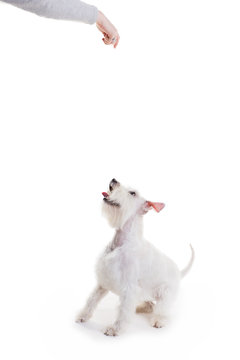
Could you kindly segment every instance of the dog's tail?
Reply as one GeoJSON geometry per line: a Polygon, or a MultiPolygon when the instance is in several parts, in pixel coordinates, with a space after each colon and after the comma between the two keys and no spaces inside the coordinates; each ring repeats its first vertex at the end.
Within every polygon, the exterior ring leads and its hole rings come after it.
{"type": "Polygon", "coordinates": [[[188,264],[185,268],[181,270],[181,277],[183,278],[190,270],[193,264],[195,257],[195,253],[193,248],[191,244],[190,243],[191,253],[192,251],[191,258],[188,264]]]}

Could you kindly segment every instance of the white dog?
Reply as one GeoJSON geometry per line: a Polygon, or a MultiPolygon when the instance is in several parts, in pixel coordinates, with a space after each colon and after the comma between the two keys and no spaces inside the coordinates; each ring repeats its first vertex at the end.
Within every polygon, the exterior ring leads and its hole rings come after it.
{"type": "Polygon", "coordinates": [[[153,208],[158,212],[164,208],[164,204],[151,202],[144,199],[135,191],[122,186],[118,181],[112,179],[109,185],[109,191],[103,193],[103,212],[112,227],[116,229],[115,235],[112,241],[107,247],[97,263],[97,276],[98,284],[88,300],[83,310],[77,318],[76,322],[84,322],[90,319],[99,301],[110,291],[116,294],[120,297],[120,306],[117,318],[113,325],[106,328],[105,335],[117,336],[122,329],[131,315],[134,311],[151,314],[151,325],[157,328],[164,326],[169,313],[169,309],[176,296],[179,286],[180,280],[191,268],[194,258],[194,252],[192,248],[192,257],[187,267],[180,271],[175,263],[149,243],[143,239],[143,215],[153,208]]]}

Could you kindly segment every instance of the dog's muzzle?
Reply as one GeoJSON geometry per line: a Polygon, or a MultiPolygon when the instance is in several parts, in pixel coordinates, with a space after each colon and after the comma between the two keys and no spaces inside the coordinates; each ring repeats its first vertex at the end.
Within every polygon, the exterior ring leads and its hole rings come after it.
{"type": "MultiPolygon", "coordinates": [[[[102,192],[103,198],[104,196],[103,201],[104,201],[108,204],[112,206],[120,207],[120,204],[110,199],[109,198],[110,195],[106,192],[102,192]]],[[[116,186],[118,186],[121,184],[114,178],[110,181],[109,188],[110,192],[112,192],[116,186]]]]}
{"type": "Polygon", "coordinates": [[[103,201],[112,206],[120,207],[120,204],[112,200],[108,199],[109,195],[108,193],[104,192],[101,194],[104,196],[103,201]]]}

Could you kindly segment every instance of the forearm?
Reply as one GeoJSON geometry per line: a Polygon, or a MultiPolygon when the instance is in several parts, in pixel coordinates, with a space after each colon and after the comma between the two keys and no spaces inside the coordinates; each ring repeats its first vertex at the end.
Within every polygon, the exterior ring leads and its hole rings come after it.
{"type": "Polygon", "coordinates": [[[66,20],[80,21],[89,24],[94,24],[97,19],[98,11],[96,7],[85,3],[79,0],[1,0],[7,3],[11,4],[20,8],[34,13],[41,16],[50,18],[66,20]]]}

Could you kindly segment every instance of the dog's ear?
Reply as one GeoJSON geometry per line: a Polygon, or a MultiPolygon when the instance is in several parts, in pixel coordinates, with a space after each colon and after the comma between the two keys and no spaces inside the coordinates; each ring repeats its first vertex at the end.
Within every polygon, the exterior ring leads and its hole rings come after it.
{"type": "Polygon", "coordinates": [[[165,204],[163,203],[156,202],[146,201],[143,206],[143,214],[145,214],[150,210],[153,208],[156,212],[160,212],[165,206],[165,204]]]}

